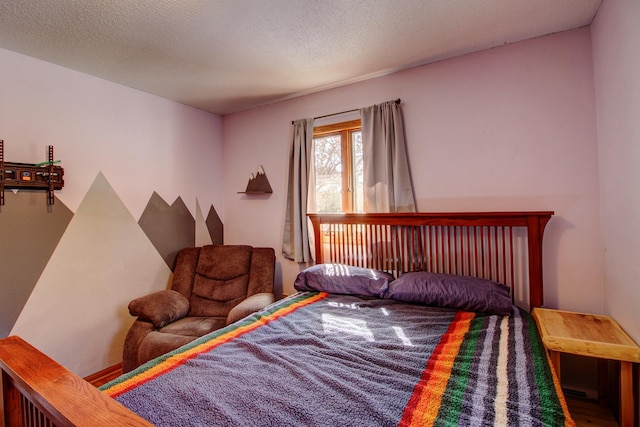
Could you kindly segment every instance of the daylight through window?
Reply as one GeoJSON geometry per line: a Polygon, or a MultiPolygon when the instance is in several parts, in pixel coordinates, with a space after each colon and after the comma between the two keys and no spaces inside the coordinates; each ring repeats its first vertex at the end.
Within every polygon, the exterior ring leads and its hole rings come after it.
{"type": "Polygon", "coordinates": [[[314,130],[314,146],[316,186],[315,190],[317,213],[363,212],[363,158],[361,124],[361,119],[313,128],[314,130]]]}

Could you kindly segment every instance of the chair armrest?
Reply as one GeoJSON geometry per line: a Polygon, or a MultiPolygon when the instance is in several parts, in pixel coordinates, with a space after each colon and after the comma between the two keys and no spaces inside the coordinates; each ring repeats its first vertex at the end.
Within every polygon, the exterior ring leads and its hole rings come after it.
{"type": "Polygon", "coordinates": [[[163,327],[170,323],[180,319],[187,315],[190,306],[189,301],[185,296],[178,292],[173,290],[162,290],[133,300],[129,303],[128,308],[131,315],[152,323],[158,329],[163,327]]]}
{"type": "Polygon", "coordinates": [[[274,302],[274,293],[258,293],[248,297],[230,310],[227,317],[227,325],[228,325],[249,315],[260,310],[274,302]]]}

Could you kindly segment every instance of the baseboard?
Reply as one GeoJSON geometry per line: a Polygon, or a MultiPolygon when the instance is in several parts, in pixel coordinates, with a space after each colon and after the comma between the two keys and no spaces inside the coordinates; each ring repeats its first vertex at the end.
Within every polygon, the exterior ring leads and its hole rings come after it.
{"type": "Polygon", "coordinates": [[[563,394],[567,397],[582,399],[589,399],[587,400],[597,401],[598,397],[597,391],[589,389],[572,386],[573,387],[562,387],[563,394]]]}
{"type": "Polygon", "coordinates": [[[122,374],[122,362],[117,364],[109,367],[96,373],[89,375],[83,379],[96,387],[98,387],[116,378],[122,374]]]}

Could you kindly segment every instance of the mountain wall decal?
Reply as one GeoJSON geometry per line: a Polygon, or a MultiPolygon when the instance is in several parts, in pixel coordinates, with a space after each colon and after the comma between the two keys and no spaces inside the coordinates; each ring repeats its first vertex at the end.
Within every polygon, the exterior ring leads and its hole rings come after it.
{"type": "Polygon", "coordinates": [[[0,279],[0,338],[7,336],[13,327],[37,282],[74,215],[65,204],[56,199],[55,206],[48,206],[44,189],[15,192],[6,192],[6,204],[0,208],[0,279]]]}
{"type": "MultiPolygon", "coordinates": [[[[166,288],[171,272],[162,257],[103,175],[99,173],[65,230],[12,329],[11,335],[19,335],[79,375],[84,376],[121,361],[124,338],[134,318],[128,313],[127,306],[133,298],[166,288]]],[[[54,210],[63,207],[56,202],[54,210]]]]}
{"type": "Polygon", "coordinates": [[[177,198],[171,206],[156,192],[153,192],[141,217],[138,222],[140,226],[163,258],[169,268],[173,268],[178,251],[183,248],[195,246],[195,233],[196,227],[195,220],[189,211],[181,197],[177,198]]]}

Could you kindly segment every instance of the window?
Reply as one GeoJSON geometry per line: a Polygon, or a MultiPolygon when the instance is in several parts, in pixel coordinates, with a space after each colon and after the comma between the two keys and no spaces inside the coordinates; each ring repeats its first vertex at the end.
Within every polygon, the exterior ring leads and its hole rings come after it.
{"type": "Polygon", "coordinates": [[[317,213],[334,213],[363,212],[363,156],[361,126],[361,119],[313,128],[314,130],[314,146],[316,187],[315,192],[317,213]]]}

